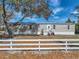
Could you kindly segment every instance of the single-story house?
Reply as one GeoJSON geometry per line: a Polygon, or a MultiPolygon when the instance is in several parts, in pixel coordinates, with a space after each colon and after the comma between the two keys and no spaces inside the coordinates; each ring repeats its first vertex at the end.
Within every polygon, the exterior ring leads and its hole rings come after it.
{"type": "Polygon", "coordinates": [[[38,33],[40,35],[43,31],[43,35],[45,35],[52,34],[52,33],[56,35],[75,35],[75,24],[68,24],[62,23],[64,24],[60,23],[61,24],[55,23],[41,23],[40,25],[39,23],[38,31],[37,35],[38,33]]]}
{"type": "MultiPolygon", "coordinates": [[[[18,26],[19,28],[16,32],[14,32],[14,34],[32,34],[33,35],[33,34],[36,34],[36,35],[75,35],[75,24],[70,23],[70,24],[67,24],[67,23],[53,23],[53,22],[50,22],[46,20],[43,18],[40,17],[40,18],[29,18],[29,17],[26,18],[20,22],[22,24],[18,26]],[[23,28],[24,28],[24,31],[23,31],[23,28]],[[21,30],[20,30],[21,27],[21,30]],[[21,31],[22,30],[22,31],[21,31]]],[[[12,23],[13,22],[14,24],[15,20],[12,19],[12,20],[10,20],[10,23],[12,23]]]]}
{"type": "MultiPolygon", "coordinates": [[[[37,24],[33,23],[35,24],[31,23],[30,24],[22,25],[20,28],[22,29],[18,31],[20,35],[21,34],[31,34],[44,35],[75,35],[75,25],[73,24],[60,24],[54,23],[56,24],[52,23],[41,23],[37,24]],[[24,26],[25,30],[23,32],[23,28],[24,26]],[[22,30],[22,31],[21,32],[21,30],[22,30]]],[[[17,33],[16,31],[15,33],[17,33]]]]}

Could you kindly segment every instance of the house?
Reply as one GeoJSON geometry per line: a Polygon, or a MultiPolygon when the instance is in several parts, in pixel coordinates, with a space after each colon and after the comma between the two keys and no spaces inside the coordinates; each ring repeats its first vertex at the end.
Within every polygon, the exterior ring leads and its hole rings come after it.
{"type": "MultiPolygon", "coordinates": [[[[75,24],[69,23],[71,24],[63,23],[55,23],[47,21],[43,18],[42,17],[38,18],[39,17],[33,18],[28,17],[26,18],[21,21],[20,22],[21,25],[16,26],[19,27],[16,32],[15,30],[14,33],[15,34],[30,34],[35,35],[33,34],[40,35],[75,35],[75,24]]],[[[16,23],[15,19],[10,20],[10,23],[13,23],[11,22],[16,23]]]]}
{"type": "Polygon", "coordinates": [[[68,24],[62,23],[64,24],[60,23],[61,24],[55,23],[41,23],[40,25],[39,23],[38,31],[38,35],[42,34],[43,31],[43,35],[53,34],[52,33],[55,35],[75,35],[75,24],[68,24]]]}
{"type": "Polygon", "coordinates": [[[62,23],[64,24],[60,23],[62,24],[54,23],[36,23],[38,24],[34,23],[28,23],[30,24],[26,24],[22,25],[24,24],[16,26],[20,28],[18,29],[17,30],[15,33],[20,34],[25,34],[38,35],[75,35],[75,24],[68,24],[62,23]]]}

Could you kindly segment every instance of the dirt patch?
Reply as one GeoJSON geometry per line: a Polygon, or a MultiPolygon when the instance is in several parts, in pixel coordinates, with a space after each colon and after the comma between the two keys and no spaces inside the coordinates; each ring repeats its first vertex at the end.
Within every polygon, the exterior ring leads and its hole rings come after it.
{"type": "Polygon", "coordinates": [[[79,35],[58,35],[46,36],[31,36],[23,35],[19,35],[14,37],[17,39],[79,39],[79,35]]]}
{"type": "MultiPolygon", "coordinates": [[[[79,52],[64,52],[60,51],[62,52],[57,51],[59,52],[52,51],[45,54],[37,54],[31,51],[22,51],[13,53],[12,54],[10,50],[10,54],[8,50],[8,52],[4,51],[0,51],[0,59],[79,59],[79,52]]],[[[14,52],[13,50],[12,52],[14,52]]]]}

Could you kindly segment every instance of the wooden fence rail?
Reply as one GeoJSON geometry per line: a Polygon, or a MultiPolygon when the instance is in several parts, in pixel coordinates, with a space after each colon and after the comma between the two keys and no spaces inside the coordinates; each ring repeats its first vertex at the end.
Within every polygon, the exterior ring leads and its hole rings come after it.
{"type": "Polygon", "coordinates": [[[45,50],[59,50],[72,51],[73,49],[73,51],[77,50],[78,52],[79,48],[79,39],[0,39],[0,50],[2,51],[3,50],[7,50],[5,51],[10,50],[8,51],[13,50],[11,51],[18,50],[16,51],[21,50],[28,50],[26,51],[31,50],[36,50],[40,51],[45,50]]]}

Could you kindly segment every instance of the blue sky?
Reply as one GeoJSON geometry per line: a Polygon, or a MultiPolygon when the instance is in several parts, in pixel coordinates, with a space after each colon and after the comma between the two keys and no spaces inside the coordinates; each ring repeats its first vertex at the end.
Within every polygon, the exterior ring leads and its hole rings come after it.
{"type": "MultiPolygon", "coordinates": [[[[68,18],[68,17],[73,21],[77,21],[77,17],[75,17],[72,15],[70,14],[74,12],[75,12],[75,8],[78,4],[79,6],[79,0],[47,0],[49,1],[49,5],[48,3],[50,9],[53,11],[53,15],[52,13],[50,17],[49,16],[49,21],[55,23],[64,23],[68,18]]],[[[15,19],[19,18],[20,20],[20,16],[24,16],[20,14],[22,13],[18,14],[20,13],[15,13],[16,15],[15,14],[16,17],[14,19],[15,19]],[[17,17],[18,16],[19,14],[19,17],[17,17]]],[[[15,21],[16,20],[14,20],[14,21],[15,21]]],[[[35,20],[34,19],[34,21],[35,21],[35,20]]]]}
{"type": "Polygon", "coordinates": [[[66,21],[68,17],[70,17],[72,21],[76,21],[77,20],[76,17],[72,16],[71,13],[75,11],[75,6],[79,5],[79,0],[50,0],[49,3],[50,8],[53,9],[54,14],[53,14],[51,18],[50,16],[50,21],[57,22],[65,22],[66,21]]]}

